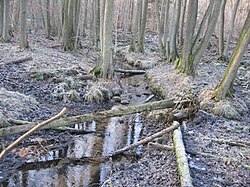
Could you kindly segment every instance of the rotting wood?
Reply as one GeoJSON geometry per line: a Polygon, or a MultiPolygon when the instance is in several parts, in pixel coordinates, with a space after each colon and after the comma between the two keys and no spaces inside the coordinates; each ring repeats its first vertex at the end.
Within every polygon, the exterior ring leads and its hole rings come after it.
{"type": "MultiPolygon", "coordinates": [[[[149,111],[162,109],[167,108],[172,108],[178,105],[186,105],[191,102],[190,100],[174,101],[174,99],[167,99],[165,100],[157,101],[143,104],[135,106],[130,106],[123,108],[118,108],[110,110],[103,111],[92,113],[75,116],[62,118],[57,120],[46,126],[40,129],[47,129],[65,126],[72,125],[78,123],[89,121],[102,120],[111,117],[115,117],[120,116],[149,111]]],[[[17,127],[18,126],[4,128],[0,128],[0,136],[4,136],[12,134],[14,134],[22,132],[27,131],[35,126],[34,124],[31,124],[27,125],[21,125],[17,127]]]]}
{"type": "Polygon", "coordinates": [[[7,64],[17,64],[32,60],[34,59],[30,56],[27,57],[25,57],[10,61],[11,62],[7,62],[7,64]]]}
{"type": "MultiPolygon", "coordinates": [[[[182,134],[180,128],[180,127],[176,129],[175,129],[173,133],[174,148],[175,150],[177,162],[178,168],[178,172],[180,177],[181,183],[181,187],[192,187],[192,180],[190,174],[188,162],[188,160],[186,156],[185,147],[182,138],[182,134]]],[[[176,123],[178,123],[177,121],[176,123]]]]}
{"type": "Polygon", "coordinates": [[[14,142],[4,149],[2,151],[0,154],[0,161],[4,156],[6,154],[19,144],[21,141],[28,137],[33,133],[39,129],[52,122],[61,117],[66,112],[66,108],[63,108],[61,112],[49,119],[38,124],[31,129],[27,132],[25,133],[16,140],[14,142]]]}
{"type": "Polygon", "coordinates": [[[173,130],[178,128],[180,124],[178,122],[174,121],[172,125],[172,126],[169,127],[152,135],[145,138],[133,144],[127,146],[114,152],[112,155],[113,156],[118,155],[124,152],[132,149],[138,147],[138,146],[149,142],[156,138],[165,134],[173,130]]]}
{"type": "Polygon", "coordinates": [[[113,70],[116,72],[123,73],[131,75],[141,74],[145,74],[147,72],[143,70],[132,70],[118,69],[113,70]]]}

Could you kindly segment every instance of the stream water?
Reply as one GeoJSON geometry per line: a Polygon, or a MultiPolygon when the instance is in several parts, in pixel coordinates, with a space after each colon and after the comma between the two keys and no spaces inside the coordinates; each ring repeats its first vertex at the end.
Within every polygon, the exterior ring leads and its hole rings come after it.
{"type": "MultiPolygon", "coordinates": [[[[72,135],[73,141],[65,146],[48,152],[47,154],[36,158],[28,158],[25,164],[21,167],[4,181],[1,186],[20,186],[24,187],[43,186],[56,186],[60,187],[67,186],[98,186],[104,183],[112,173],[113,163],[118,161],[110,161],[99,163],[83,162],[79,163],[69,162],[64,163],[65,158],[72,158],[76,159],[87,158],[94,158],[98,156],[108,156],[114,151],[129,144],[137,142],[143,129],[143,116],[140,114],[136,114],[123,117],[115,117],[99,122],[92,121],[74,125],[76,129],[82,129],[86,131],[97,132],[81,135],[72,135]]],[[[124,92],[128,95],[130,101],[130,105],[135,105],[145,102],[149,96],[148,87],[144,75],[138,75],[134,76],[128,77],[121,79],[121,84],[125,88],[124,92]]],[[[135,154],[140,154],[140,147],[135,150],[135,154]]],[[[118,107],[117,105],[113,107],[118,107]]]]}

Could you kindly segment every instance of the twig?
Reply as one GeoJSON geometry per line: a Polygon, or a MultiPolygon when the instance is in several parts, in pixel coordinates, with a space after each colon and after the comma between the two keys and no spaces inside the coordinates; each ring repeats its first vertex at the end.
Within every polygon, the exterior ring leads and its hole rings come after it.
{"type": "Polygon", "coordinates": [[[112,155],[113,156],[120,154],[128,150],[135,148],[140,145],[147,143],[150,141],[151,141],[157,137],[161,136],[179,127],[180,124],[178,122],[174,121],[172,126],[169,127],[152,135],[145,138],[133,144],[127,146],[114,152],[112,155]]]}
{"type": "Polygon", "coordinates": [[[32,60],[34,59],[30,56],[28,57],[19,58],[19,59],[8,62],[7,64],[17,64],[27,61],[32,60]]]}
{"type": "Polygon", "coordinates": [[[2,151],[0,154],[0,158],[1,160],[4,156],[6,154],[19,144],[20,142],[32,134],[32,133],[46,125],[59,118],[66,112],[66,108],[63,108],[61,112],[49,119],[38,124],[27,132],[25,133],[16,140],[14,142],[4,149],[2,151]]]}
{"type": "Polygon", "coordinates": [[[206,138],[204,139],[209,140],[222,144],[227,144],[233,146],[239,146],[243,147],[250,146],[250,142],[240,141],[235,141],[222,139],[210,138],[206,138]]]}

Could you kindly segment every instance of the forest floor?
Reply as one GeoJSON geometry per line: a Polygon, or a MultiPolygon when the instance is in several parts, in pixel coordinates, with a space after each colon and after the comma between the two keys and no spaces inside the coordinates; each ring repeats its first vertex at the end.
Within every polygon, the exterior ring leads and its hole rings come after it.
{"type": "MultiPolygon", "coordinates": [[[[4,117],[30,121],[39,121],[47,119],[58,112],[64,107],[68,108],[67,116],[77,115],[111,108],[116,103],[111,101],[98,103],[88,103],[85,96],[93,80],[82,80],[100,58],[93,50],[88,48],[88,43],[84,42],[83,50],[72,53],[64,52],[54,45],[59,44],[59,39],[46,39],[41,35],[30,35],[30,48],[23,51],[18,50],[17,38],[12,38],[11,43],[0,44],[0,118],[4,117]],[[14,60],[23,57],[32,57],[32,60],[20,63],[10,63],[14,60]]],[[[61,186],[68,184],[79,186],[97,186],[108,179],[111,186],[180,186],[176,163],[175,152],[163,150],[145,144],[141,149],[139,159],[128,155],[126,159],[120,158],[118,162],[110,161],[112,166],[103,180],[101,176],[92,176],[91,182],[87,182],[82,179],[76,179],[72,182],[69,175],[65,177],[68,182],[58,183],[60,179],[55,177],[47,178],[42,176],[49,175],[47,170],[36,176],[31,171],[47,168],[44,162],[35,162],[39,158],[47,154],[48,150],[61,148],[73,143],[74,134],[52,130],[48,131],[43,130],[35,133],[5,157],[0,163],[0,183],[4,186],[24,186],[24,182],[28,183],[27,178],[20,181],[20,176],[17,171],[23,170],[23,166],[28,165],[28,161],[33,159],[35,164],[25,167],[32,179],[27,186],[45,185],[49,186],[57,184],[61,186]],[[33,182],[42,177],[45,181],[38,183],[33,182]]],[[[239,120],[230,120],[199,109],[194,118],[188,120],[183,136],[194,186],[240,186],[250,186],[250,151],[249,144],[235,144],[231,142],[250,142],[250,116],[249,111],[240,116],[239,120]]],[[[145,54],[127,53],[127,47],[121,42],[118,49],[119,59],[137,68],[145,68],[147,80],[143,78],[136,78],[138,83],[125,83],[125,86],[132,87],[142,86],[147,89],[148,85],[156,93],[165,98],[170,98],[191,92],[199,96],[205,90],[213,90],[225,71],[227,64],[217,61],[217,52],[215,44],[207,51],[198,67],[196,76],[192,77],[176,72],[171,64],[167,64],[160,60],[157,49],[157,39],[155,33],[148,33],[146,39],[145,54]],[[139,81],[149,81],[147,83],[139,81]]],[[[250,108],[250,94],[249,90],[250,70],[250,49],[248,49],[245,56],[237,79],[234,84],[235,92],[234,100],[244,100],[248,108],[250,108]]],[[[142,138],[161,130],[171,124],[166,124],[145,114],[142,121],[143,126],[139,136],[142,138]]],[[[132,94],[130,103],[135,103],[136,98],[143,102],[150,93],[141,94],[146,90],[140,91],[136,90],[126,94],[132,94]]],[[[20,134],[0,138],[1,145],[0,150],[17,138],[20,134]]],[[[170,133],[165,136],[154,141],[163,144],[172,145],[172,134],[170,133]]],[[[49,167],[59,168],[63,165],[81,165],[81,163],[63,163],[61,158],[56,160],[49,167]]],[[[125,79],[117,81],[122,85],[124,90],[128,91],[121,82],[125,79]]],[[[105,136],[104,131],[99,137],[105,136]]],[[[69,168],[65,172],[70,172],[69,168]]],[[[73,169],[77,171],[78,167],[73,169]]]]}

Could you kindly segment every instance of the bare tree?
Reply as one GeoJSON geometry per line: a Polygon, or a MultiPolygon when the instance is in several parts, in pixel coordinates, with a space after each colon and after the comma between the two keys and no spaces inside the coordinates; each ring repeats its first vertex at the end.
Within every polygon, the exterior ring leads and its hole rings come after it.
{"type": "Polygon", "coordinates": [[[226,0],[222,0],[222,3],[220,12],[220,16],[219,19],[220,17],[219,28],[219,57],[220,59],[224,59],[223,54],[224,56],[224,30],[225,14],[225,10],[226,2],[227,2],[226,0]]]}
{"type": "Polygon", "coordinates": [[[242,30],[236,46],[233,52],[232,56],[229,61],[229,64],[223,77],[219,84],[217,86],[213,96],[217,100],[225,99],[229,91],[230,87],[235,79],[237,75],[237,72],[239,68],[241,60],[244,54],[247,49],[248,45],[250,41],[250,10],[248,10],[248,14],[242,30]]]}
{"type": "Polygon", "coordinates": [[[3,25],[2,38],[4,42],[8,42],[10,40],[9,33],[9,0],[4,0],[3,6],[4,4],[3,20],[3,25]]]}
{"type": "Polygon", "coordinates": [[[4,15],[3,17],[4,13],[3,15],[4,11],[4,0],[0,0],[0,38],[2,38],[3,31],[2,27],[3,29],[3,19],[4,15]]]}

